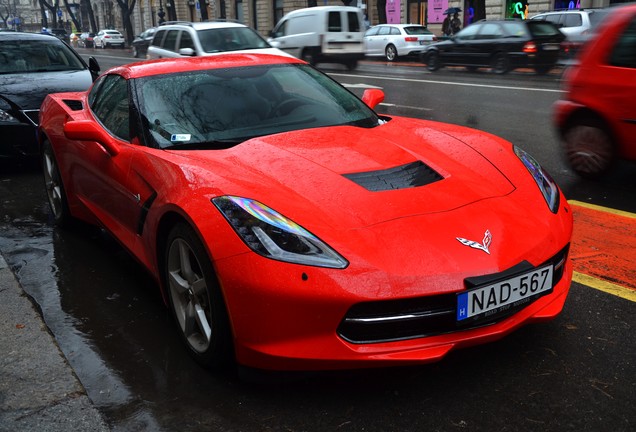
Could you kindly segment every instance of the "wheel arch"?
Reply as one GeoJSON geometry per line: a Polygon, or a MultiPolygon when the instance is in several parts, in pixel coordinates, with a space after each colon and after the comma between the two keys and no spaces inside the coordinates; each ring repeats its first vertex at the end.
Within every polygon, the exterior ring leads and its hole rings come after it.
{"type": "Polygon", "coordinates": [[[608,133],[614,142],[616,142],[616,135],[609,120],[599,112],[586,106],[581,106],[571,111],[562,122],[562,127],[559,128],[559,132],[560,138],[563,138],[569,128],[578,123],[586,123],[595,124],[603,127],[608,133]]]}

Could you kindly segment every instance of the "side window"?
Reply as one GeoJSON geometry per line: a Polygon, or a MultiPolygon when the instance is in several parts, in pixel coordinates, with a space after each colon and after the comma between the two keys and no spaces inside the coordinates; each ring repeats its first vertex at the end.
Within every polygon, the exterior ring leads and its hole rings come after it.
{"type": "Polygon", "coordinates": [[[636,69],[636,20],[632,20],[630,24],[620,36],[612,50],[609,58],[610,65],[619,67],[632,68],[636,69]]]}
{"type": "Polygon", "coordinates": [[[108,131],[117,137],[126,141],[130,141],[130,119],[128,89],[127,81],[122,77],[118,75],[107,75],[100,83],[99,88],[96,93],[89,96],[89,101],[90,107],[94,114],[108,131]]]}
{"type": "Polygon", "coordinates": [[[582,19],[580,14],[578,13],[570,13],[568,14],[564,14],[564,19],[562,20],[563,26],[564,27],[578,27],[582,25],[582,19]]]}
{"type": "Polygon", "coordinates": [[[355,12],[347,12],[348,27],[348,31],[351,32],[358,32],[362,31],[359,16],[359,14],[355,12]]]}
{"type": "Polygon", "coordinates": [[[380,28],[378,32],[378,35],[382,36],[391,34],[390,33],[390,27],[384,26],[380,28]]]}
{"type": "Polygon", "coordinates": [[[477,32],[481,29],[482,25],[478,24],[473,24],[466,27],[460,31],[457,35],[457,39],[462,40],[471,40],[475,39],[477,32]]]}
{"type": "Polygon", "coordinates": [[[561,26],[560,22],[562,14],[553,14],[551,15],[547,15],[545,19],[545,20],[553,23],[559,27],[561,26]]]}
{"type": "Polygon", "coordinates": [[[192,37],[188,31],[183,31],[181,35],[180,43],[179,45],[179,49],[188,48],[195,49],[194,43],[192,37]]]}
{"type": "Polygon", "coordinates": [[[280,21],[272,31],[272,37],[277,38],[277,37],[281,37],[285,35],[285,30],[287,26],[287,20],[283,20],[285,21],[280,21]]]}
{"type": "Polygon", "coordinates": [[[392,27],[391,30],[390,34],[393,35],[399,35],[397,36],[401,35],[401,33],[399,29],[394,27],[392,27]]]}
{"type": "Polygon", "coordinates": [[[162,41],[166,33],[166,31],[164,30],[160,30],[156,32],[151,43],[151,45],[157,46],[161,47],[162,43],[162,41]]]}
{"type": "Polygon", "coordinates": [[[371,28],[366,32],[365,36],[374,36],[378,34],[378,31],[382,28],[377,26],[371,28]]]}
{"type": "Polygon", "coordinates": [[[328,14],[328,31],[331,32],[342,32],[341,15],[339,11],[338,11],[330,11],[328,14]]]}
{"type": "Polygon", "coordinates": [[[168,30],[167,34],[163,41],[162,48],[168,50],[172,51],[176,51],[176,45],[179,32],[179,30],[168,30]]]}
{"type": "Polygon", "coordinates": [[[502,37],[503,33],[499,25],[494,23],[485,23],[482,27],[477,39],[487,40],[488,39],[497,39],[502,37]]]}

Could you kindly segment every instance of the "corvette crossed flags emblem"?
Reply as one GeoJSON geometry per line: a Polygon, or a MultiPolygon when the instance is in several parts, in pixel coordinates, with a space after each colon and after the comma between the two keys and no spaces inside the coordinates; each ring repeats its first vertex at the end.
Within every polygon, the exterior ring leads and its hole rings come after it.
{"type": "Polygon", "coordinates": [[[489,247],[492,241],[492,236],[489,230],[486,230],[484,236],[483,243],[481,244],[475,241],[459,237],[456,237],[457,240],[463,244],[472,248],[479,249],[490,255],[489,247]]]}

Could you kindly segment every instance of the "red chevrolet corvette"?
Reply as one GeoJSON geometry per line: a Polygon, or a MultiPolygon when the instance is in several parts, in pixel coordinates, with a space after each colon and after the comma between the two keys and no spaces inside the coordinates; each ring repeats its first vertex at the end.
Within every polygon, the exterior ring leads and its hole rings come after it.
{"type": "Polygon", "coordinates": [[[189,352],[202,364],[215,367],[229,360],[251,367],[285,370],[329,369],[414,364],[438,360],[452,349],[495,340],[527,323],[553,318],[562,310],[573,274],[568,252],[572,231],[572,212],[557,185],[529,154],[508,142],[484,132],[448,124],[377,114],[372,108],[384,99],[381,90],[367,90],[361,100],[323,73],[300,60],[266,55],[233,54],[215,57],[152,61],[116,67],[103,74],[87,92],[52,94],[42,104],[39,134],[47,193],[56,223],[64,226],[77,219],[104,227],[156,278],[189,352]]]}

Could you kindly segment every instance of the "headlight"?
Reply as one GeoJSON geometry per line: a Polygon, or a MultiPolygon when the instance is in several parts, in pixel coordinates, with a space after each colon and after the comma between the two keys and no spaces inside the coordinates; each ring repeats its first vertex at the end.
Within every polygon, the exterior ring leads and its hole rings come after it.
{"type": "Polygon", "coordinates": [[[514,145],[514,151],[526,167],[536,182],[549,208],[553,213],[557,213],[560,202],[560,196],[558,187],[551,177],[540,165],[535,159],[522,149],[514,145]]]}
{"type": "Polygon", "coordinates": [[[0,109],[0,122],[4,122],[19,123],[19,120],[18,120],[6,111],[0,109]]]}
{"type": "Polygon", "coordinates": [[[255,200],[233,196],[222,196],[211,200],[221,212],[242,240],[255,252],[265,257],[286,262],[322,267],[343,269],[348,265],[348,261],[322,241],[299,225],[272,209],[255,200]]]}

